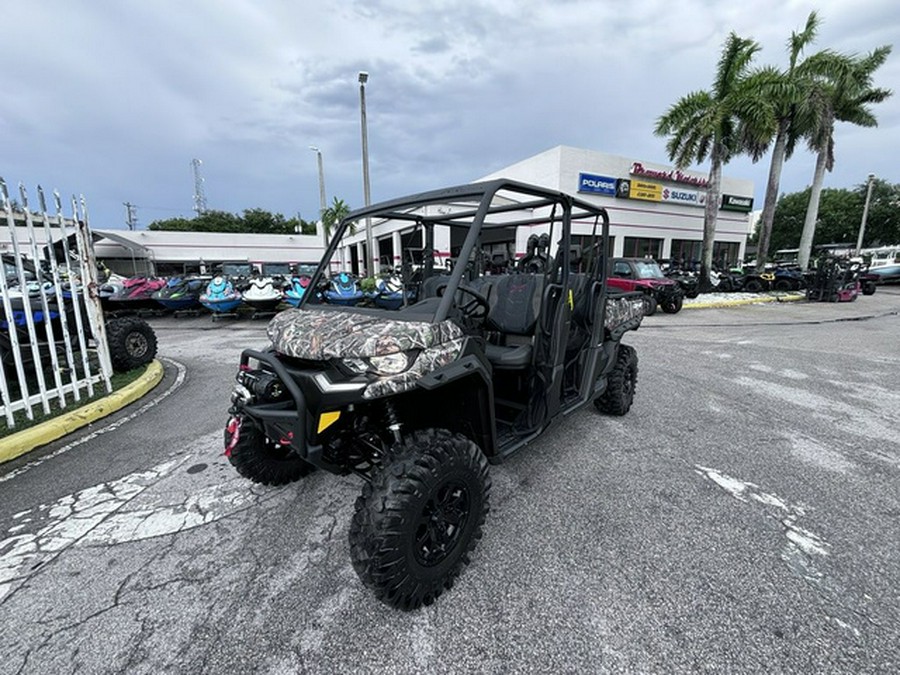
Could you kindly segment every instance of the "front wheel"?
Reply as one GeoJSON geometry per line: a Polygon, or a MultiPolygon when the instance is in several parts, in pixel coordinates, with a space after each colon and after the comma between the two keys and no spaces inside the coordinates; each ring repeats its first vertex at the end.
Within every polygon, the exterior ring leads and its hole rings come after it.
{"type": "Polygon", "coordinates": [[[657,309],[658,303],[655,297],[645,294],[643,297],[644,312],[644,316],[653,316],[657,309]]]}
{"type": "Polygon", "coordinates": [[[450,588],[469,560],[469,555],[482,535],[482,527],[489,509],[490,480],[487,461],[480,449],[464,436],[440,429],[415,431],[388,454],[381,468],[364,487],[361,496],[357,500],[349,534],[352,565],[363,582],[385,604],[409,611],[430,604],[446,589],[450,588]]]}
{"type": "Polygon", "coordinates": [[[632,405],[636,388],[638,369],[638,358],[635,349],[629,345],[619,344],[616,363],[607,380],[607,387],[603,394],[594,401],[595,407],[602,412],[618,416],[626,415],[632,405]]]}
{"type": "Polygon", "coordinates": [[[315,467],[291,451],[290,447],[273,442],[264,433],[247,415],[236,415],[230,418],[225,430],[225,454],[238,473],[254,482],[274,486],[283,485],[298,480],[312,472],[315,467]]]}

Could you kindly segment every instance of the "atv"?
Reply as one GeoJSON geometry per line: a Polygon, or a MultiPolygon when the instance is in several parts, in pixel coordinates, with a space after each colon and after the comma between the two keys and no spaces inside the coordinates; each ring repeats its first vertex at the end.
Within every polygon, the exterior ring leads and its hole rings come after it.
{"type": "MultiPolygon", "coordinates": [[[[66,283],[57,297],[52,285],[53,277],[29,260],[22,259],[23,276],[27,281],[24,292],[18,279],[12,278],[12,285],[7,285],[7,297],[0,302],[0,367],[12,369],[15,364],[15,352],[19,355],[21,362],[32,369],[48,363],[51,350],[61,354],[68,347],[87,346],[75,338],[81,332],[88,341],[97,340],[91,331],[83,294],[66,283]],[[70,343],[66,343],[63,321],[70,336],[70,343]],[[30,328],[27,314],[32,318],[30,328]],[[7,304],[10,309],[10,315],[5,308],[7,304]]],[[[126,372],[151,362],[157,354],[157,339],[152,327],[142,318],[135,316],[117,317],[113,315],[105,318],[105,331],[112,367],[115,372],[126,372]]],[[[3,267],[15,270],[15,262],[11,257],[3,255],[3,267]]]]}
{"type": "Polygon", "coordinates": [[[489,465],[510,457],[574,411],[590,404],[612,416],[628,413],[635,393],[639,360],[634,349],[620,342],[625,332],[639,328],[643,315],[642,294],[610,291],[607,287],[609,220],[605,210],[560,192],[506,180],[496,180],[423,193],[360,209],[343,218],[312,279],[314,289],[325,277],[338,248],[352,242],[368,221],[377,224],[378,234],[397,233],[403,242],[416,240],[423,265],[409,294],[415,301],[393,309],[315,302],[305,293],[296,308],[281,312],[268,323],[269,349],[242,351],[224,436],[225,454],[239,474],[260,484],[279,485],[298,480],[317,468],[339,475],[356,474],[363,482],[349,529],[351,562],[360,579],[385,604],[407,610],[430,604],[457,579],[480,538],[489,508],[491,485],[489,465]],[[542,271],[517,268],[502,274],[486,274],[483,242],[521,242],[538,231],[554,243],[542,271]],[[440,260],[451,244],[460,251],[450,274],[440,260]],[[573,231],[582,238],[574,245],[573,231]]]}

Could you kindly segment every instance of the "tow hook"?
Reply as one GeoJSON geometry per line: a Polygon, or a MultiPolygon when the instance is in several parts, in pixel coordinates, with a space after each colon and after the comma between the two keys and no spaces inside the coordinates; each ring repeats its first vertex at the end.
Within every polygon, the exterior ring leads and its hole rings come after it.
{"type": "Polygon", "coordinates": [[[233,449],[239,441],[242,422],[241,418],[237,416],[232,416],[229,420],[226,427],[226,432],[230,438],[226,446],[223,454],[227,457],[230,458],[233,449]]]}

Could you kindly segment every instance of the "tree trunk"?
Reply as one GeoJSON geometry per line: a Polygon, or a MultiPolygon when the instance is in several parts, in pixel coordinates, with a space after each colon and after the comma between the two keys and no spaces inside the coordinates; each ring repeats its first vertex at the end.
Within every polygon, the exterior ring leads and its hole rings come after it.
{"type": "Polygon", "coordinates": [[[823,185],[827,159],[827,150],[820,150],[818,154],[812,186],[799,246],[798,257],[798,263],[802,271],[807,271],[817,222],[820,197],[823,185]]]}
{"type": "Polygon", "coordinates": [[[714,241],[721,191],[722,153],[717,143],[715,144],[711,153],[711,163],[704,216],[704,227],[701,258],[700,287],[702,291],[711,289],[710,278],[710,271],[712,267],[714,241]]]}
{"type": "Polygon", "coordinates": [[[779,127],[772,154],[764,205],[760,220],[759,235],[757,243],[756,272],[762,272],[767,260],[774,218],[774,212],[776,207],[781,174],[785,158],[787,133],[789,122],[786,118],[779,121],[779,127]]]}

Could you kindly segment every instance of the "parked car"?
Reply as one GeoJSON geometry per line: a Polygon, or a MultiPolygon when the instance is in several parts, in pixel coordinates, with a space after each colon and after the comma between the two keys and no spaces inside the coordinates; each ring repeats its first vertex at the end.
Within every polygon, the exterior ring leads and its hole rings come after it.
{"type": "Polygon", "coordinates": [[[645,315],[653,315],[658,305],[664,312],[673,314],[679,312],[683,306],[684,292],[677,282],[666,277],[655,260],[639,258],[615,258],[611,261],[608,280],[609,287],[627,291],[641,291],[645,297],[645,315]]]}

